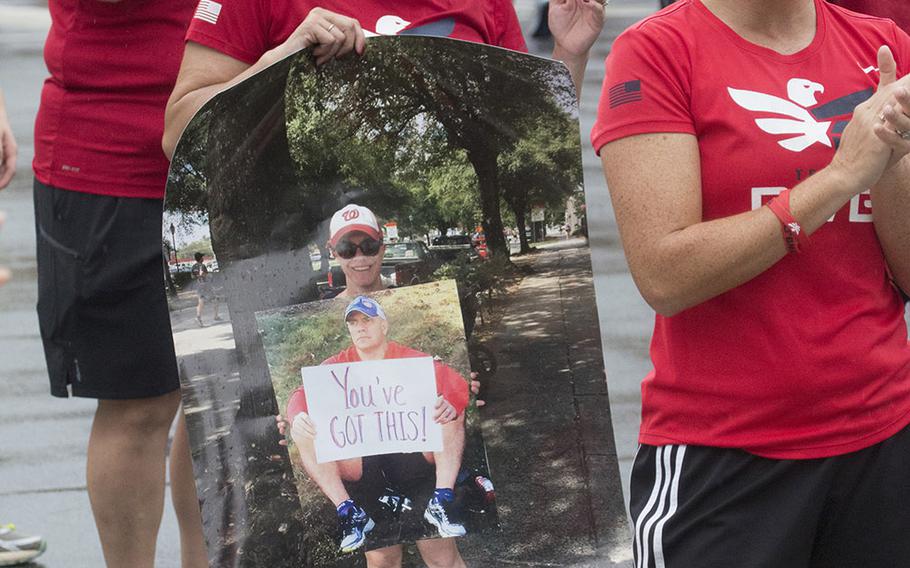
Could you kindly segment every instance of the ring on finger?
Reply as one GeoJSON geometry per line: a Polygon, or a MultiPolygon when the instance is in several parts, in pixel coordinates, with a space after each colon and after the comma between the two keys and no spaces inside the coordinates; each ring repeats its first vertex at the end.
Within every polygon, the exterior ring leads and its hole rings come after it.
{"type": "Polygon", "coordinates": [[[336,28],[335,24],[334,23],[329,26],[330,27],[325,31],[330,32],[336,28]]]}
{"type": "Polygon", "coordinates": [[[878,116],[880,122],[884,123],[886,119],[884,111],[881,111],[878,116]]]}
{"type": "Polygon", "coordinates": [[[896,130],[894,131],[904,140],[910,140],[910,131],[906,131],[896,130]]]}

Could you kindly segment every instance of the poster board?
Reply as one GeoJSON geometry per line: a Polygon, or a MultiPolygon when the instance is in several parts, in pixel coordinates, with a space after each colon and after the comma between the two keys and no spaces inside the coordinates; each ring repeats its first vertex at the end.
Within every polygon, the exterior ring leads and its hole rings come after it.
{"type": "Polygon", "coordinates": [[[182,136],[170,170],[165,222],[178,226],[177,240],[209,240],[215,253],[214,293],[203,301],[201,328],[195,320],[199,297],[182,289],[172,300],[172,319],[202,513],[212,566],[362,566],[363,555],[340,556],[320,523],[325,511],[309,516],[302,510],[291,457],[277,432],[276,418],[284,409],[276,396],[256,314],[314,303],[345,290],[347,275],[327,247],[332,216],[352,202],[374,210],[380,224],[395,219],[403,251],[382,268],[383,285],[400,288],[447,279],[454,280],[471,372],[479,373],[486,409],[470,411],[486,426],[484,460],[495,483],[497,522],[459,541],[461,554],[479,565],[496,566],[500,559],[568,565],[621,566],[629,537],[616,465],[588,245],[585,237],[529,243],[530,204],[544,203],[550,217],[583,211],[581,149],[573,84],[565,67],[556,62],[506,50],[439,38],[371,38],[365,55],[316,70],[308,52],[297,53],[215,97],[197,114],[182,136]],[[436,235],[467,236],[467,243],[452,239],[444,260],[429,247],[436,235]],[[567,511],[580,512],[585,522],[567,522],[567,511]],[[221,321],[215,321],[210,310],[218,303],[221,321]]]}

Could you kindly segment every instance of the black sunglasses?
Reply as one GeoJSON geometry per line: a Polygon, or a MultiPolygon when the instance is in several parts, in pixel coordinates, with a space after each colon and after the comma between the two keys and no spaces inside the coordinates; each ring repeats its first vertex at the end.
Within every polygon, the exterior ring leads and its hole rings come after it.
{"type": "Polygon", "coordinates": [[[360,249],[365,256],[373,256],[377,255],[382,245],[382,242],[371,238],[364,238],[359,244],[355,244],[348,240],[342,240],[333,248],[336,255],[343,259],[352,259],[356,254],[357,249],[360,249]]]}

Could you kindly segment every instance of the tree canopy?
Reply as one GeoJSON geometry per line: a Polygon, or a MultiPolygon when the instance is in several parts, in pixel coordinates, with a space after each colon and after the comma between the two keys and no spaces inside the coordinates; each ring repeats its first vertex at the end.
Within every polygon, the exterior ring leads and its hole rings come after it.
{"type": "Polygon", "coordinates": [[[167,207],[204,221],[209,214],[216,248],[228,248],[226,257],[245,258],[271,250],[286,250],[314,243],[323,246],[328,237],[327,223],[333,212],[352,201],[369,207],[382,218],[397,220],[402,235],[418,236],[454,228],[468,230],[482,224],[492,254],[507,256],[503,217],[524,226],[524,215],[534,203],[562,210],[567,198],[578,191],[582,176],[574,90],[568,71],[560,63],[502,49],[439,38],[393,37],[371,39],[364,56],[340,59],[317,69],[309,52],[300,52],[216,97],[193,120],[180,143],[170,172],[167,207]]]}

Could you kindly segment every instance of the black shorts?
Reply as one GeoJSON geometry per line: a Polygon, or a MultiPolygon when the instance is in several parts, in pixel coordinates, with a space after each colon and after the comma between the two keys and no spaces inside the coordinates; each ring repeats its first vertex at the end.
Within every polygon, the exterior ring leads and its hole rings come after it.
{"type": "Polygon", "coordinates": [[[53,396],[77,396],[104,399],[126,399],[159,396],[180,388],[164,283],[162,247],[162,201],[153,199],[121,198],[61,190],[44,185],[36,180],[34,186],[38,272],[38,316],[53,396]]]}
{"type": "Polygon", "coordinates": [[[902,568],[910,566],[910,426],[885,441],[857,452],[829,458],[806,460],[776,460],[762,458],[737,450],[687,446],[641,446],[633,466],[630,509],[633,521],[635,568],[902,568]]]}
{"type": "Polygon", "coordinates": [[[377,527],[366,549],[380,548],[393,543],[414,541],[437,536],[436,529],[425,522],[423,516],[427,503],[434,493],[435,485],[435,466],[427,462],[422,453],[396,453],[363,457],[363,476],[358,482],[345,482],[351,498],[377,522],[377,527]],[[389,497],[408,500],[406,507],[394,507],[389,497]]]}

